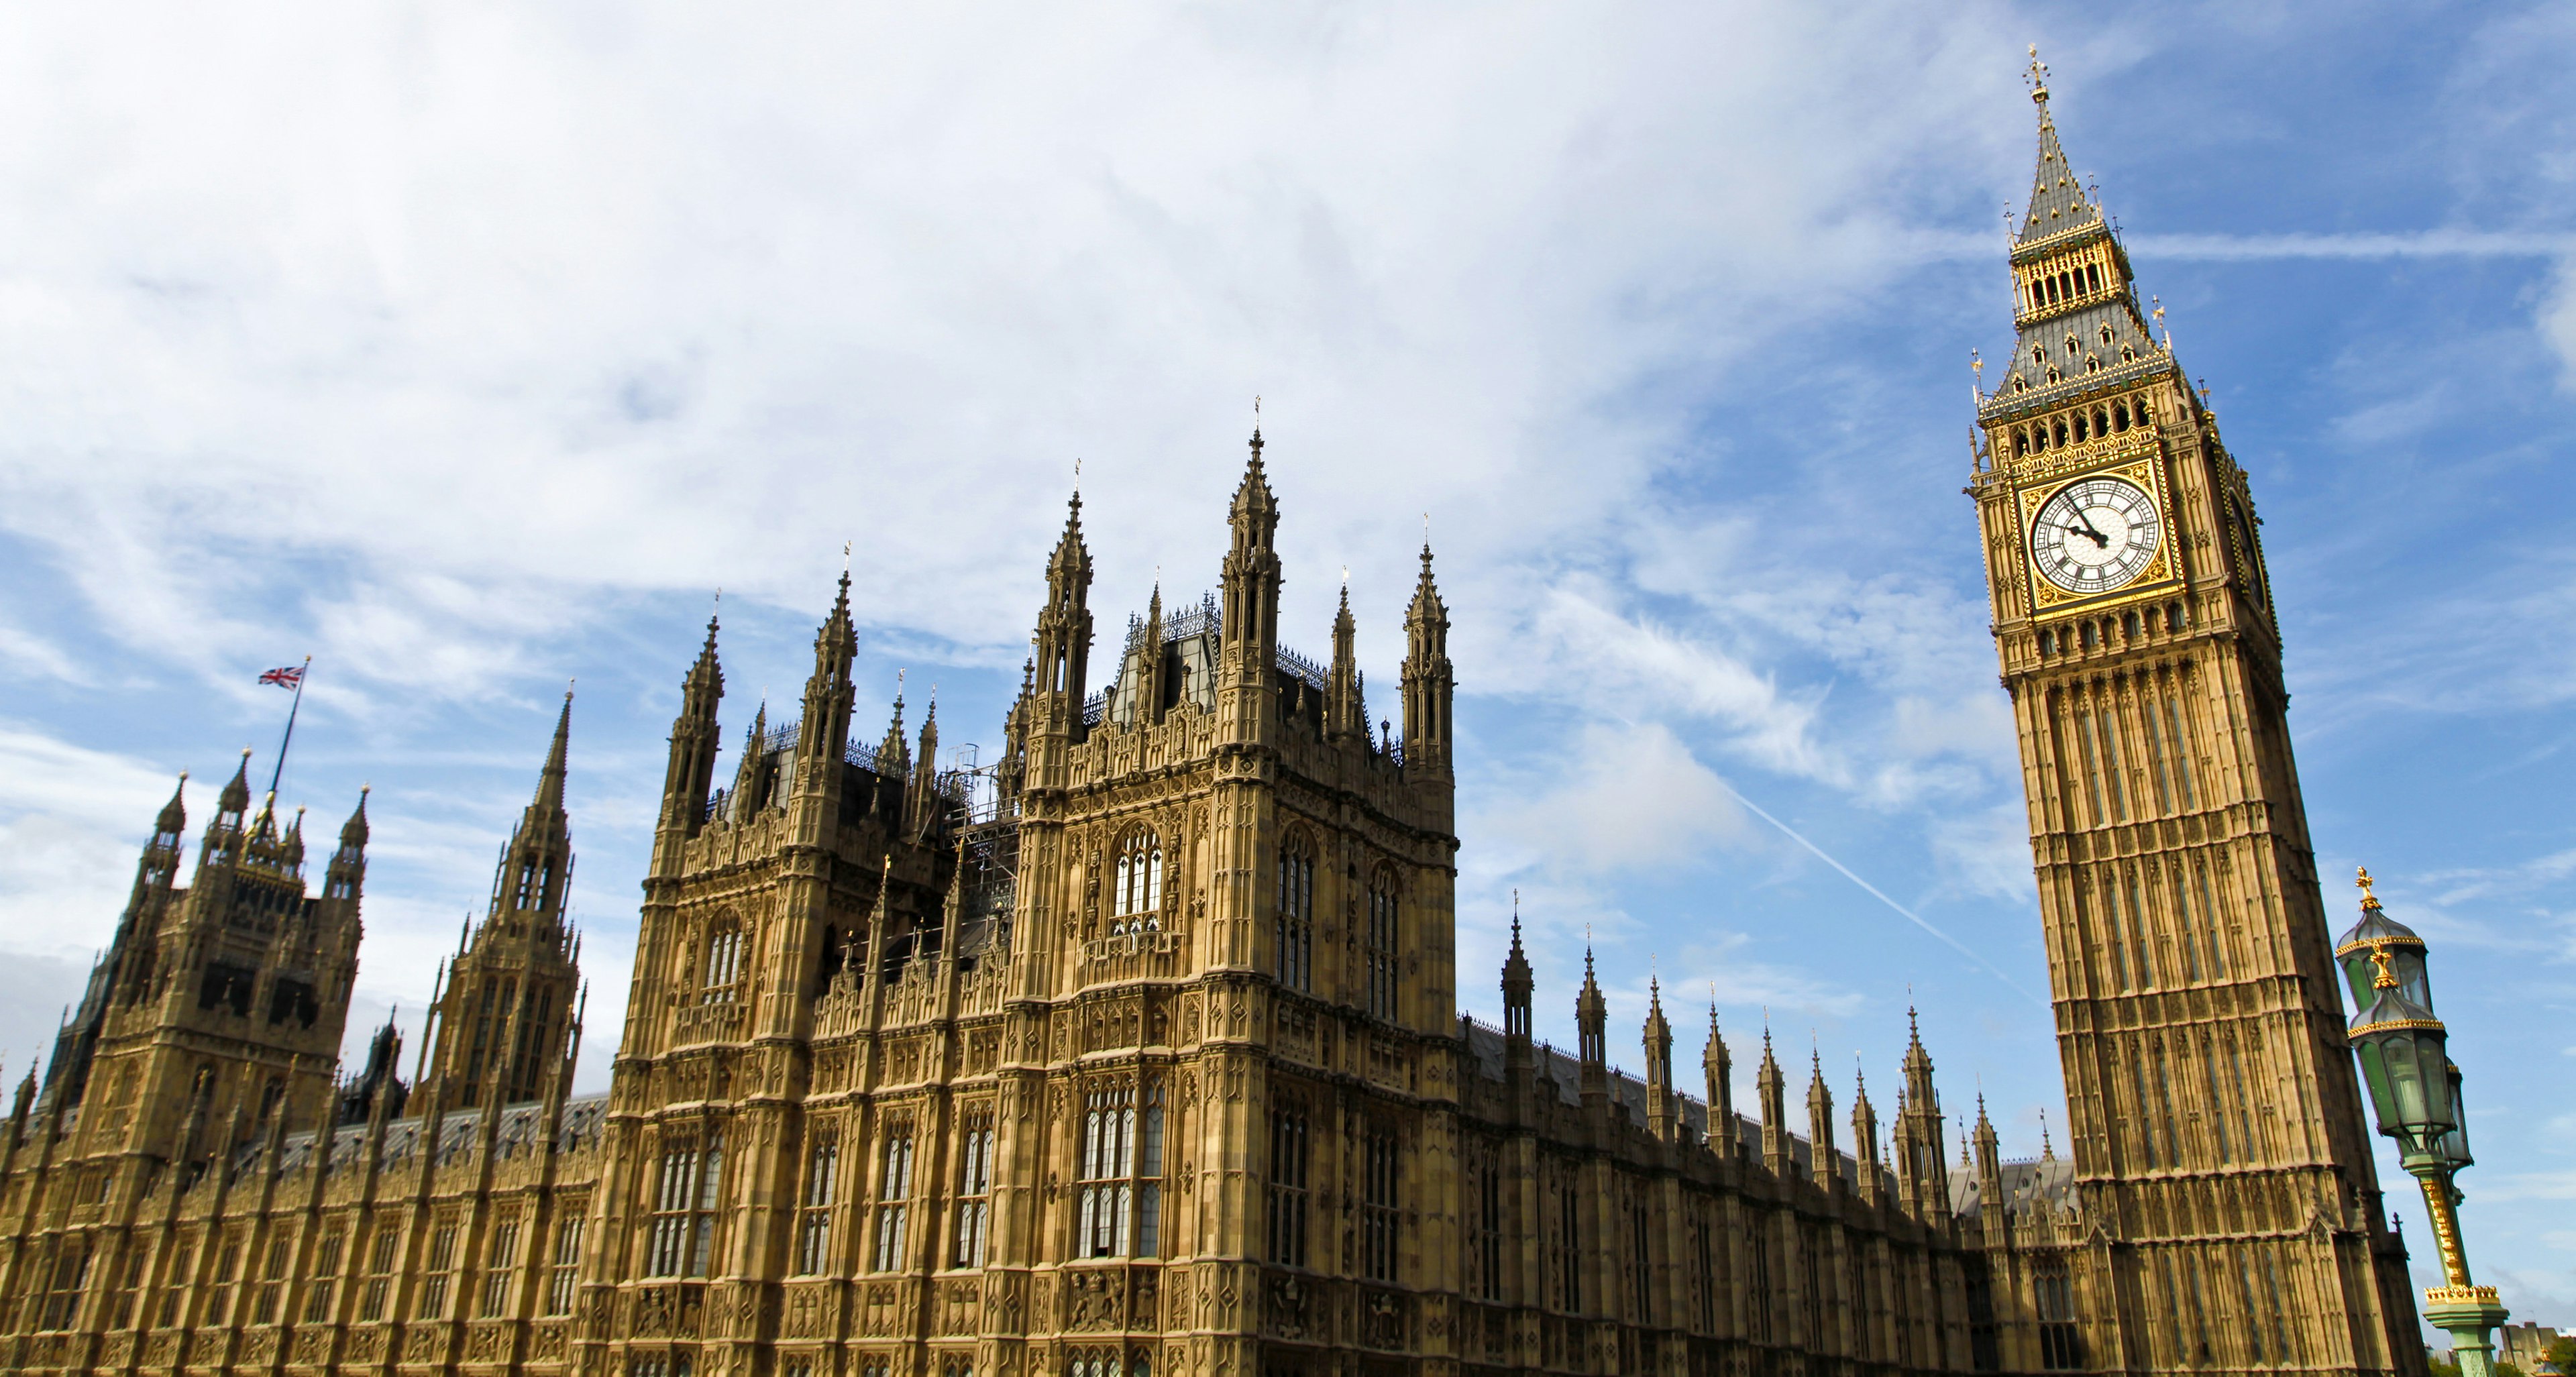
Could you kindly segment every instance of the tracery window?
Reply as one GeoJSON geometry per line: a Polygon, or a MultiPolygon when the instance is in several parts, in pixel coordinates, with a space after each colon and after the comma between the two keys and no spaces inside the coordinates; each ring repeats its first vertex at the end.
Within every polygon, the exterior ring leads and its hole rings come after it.
{"type": "Polygon", "coordinates": [[[2034,1301],[2037,1312],[2042,1367],[2047,1370],[2073,1370],[2085,1367],[2080,1331],[2076,1318],[2072,1280],[2063,1268],[2043,1268],[2034,1276],[2034,1301]]]}
{"type": "Polygon", "coordinates": [[[1393,1133],[1382,1129],[1370,1132],[1363,1141],[1362,1275],[1371,1280],[1391,1282],[1396,1279],[1398,1224],[1399,1157],[1397,1141],[1393,1133]]]}
{"type": "Polygon", "coordinates": [[[433,1230],[425,1261],[423,1281],[414,1317],[421,1319],[440,1319],[446,1317],[448,1296],[456,1259],[457,1228],[453,1225],[443,1225],[433,1230]]]}
{"type": "Polygon", "coordinates": [[[45,1297],[42,1321],[38,1327],[45,1330],[71,1329],[78,1314],[91,1260],[91,1254],[85,1239],[74,1238],[64,1241],[51,1269],[49,1289],[45,1297]]]}
{"type": "Polygon", "coordinates": [[[981,1267],[985,1263],[989,1232],[990,1195],[992,1182],[991,1163],[994,1131],[990,1114],[978,1113],[968,1117],[960,1148],[960,1177],[958,1187],[957,1222],[953,1262],[957,1267],[981,1267]]]}
{"type": "Polygon", "coordinates": [[[327,1323],[332,1316],[335,1282],[341,1267],[344,1245],[344,1237],[337,1233],[325,1235],[317,1246],[311,1280],[307,1291],[303,1322],[308,1324],[327,1323]]]}
{"type": "Polygon", "coordinates": [[[1146,930],[1160,930],[1159,916],[1162,901],[1163,857],[1157,834],[1149,831],[1135,834],[1120,845],[1112,871],[1112,913],[1114,917],[1144,916],[1146,930]]]}
{"type": "Polygon", "coordinates": [[[286,1276],[291,1264],[291,1246],[282,1238],[271,1243],[254,1301],[252,1323],[264,1325],[276,1322],[286,1276]]]}
{"type": "Polygon", "coordinates": [[[182,1310],[192,1279],[193,1248],[183,1239],[176,1247],[168,1274],[164,1281],[165,1290],[158,1325],[165,1328],[175,1326],[182,1316],[182,1310]]]}
{"type": "Polygon", "coordinates": [[[1556,1184],[1558,1215],[1551,1248],[1559,1308],[1570,1313],[1580,1313],[1582,1306],[1581,1270],[1582,1266],[1578,1193],[1571,1179],[1560,1179],[1556,1184]]]}
{"type": "Polygon", "coordinates": [[[738,987],[742,974],[745,938],[741,928],[730,920],[723,920],[710,934],[702,970],[701,1003],[732,1003],[738,996],[738,987]]]}
{"type": "MultiPolygon", "coordinates": [[[[362,1296],[357,1318],[362,1322],[375,1322],[383,1319],[386,1313],[392,1274],[396,1266],[400,1249],[400,1234],[392,1227],[383,1227],[375,1235],[369,1269],[369,1279],[362,1296]]],[[[171,1322],[165,1318],[164,1325],[171,1322]]]]}
{"type": "Polygon", "coordinates": [[[1082,1135],[1077,1148],[1078,1199],[1075,1255],[1081,1258],[1159,1255],[1159,1193],[1163,1147],[1163,1110],[1159,1086],[1146,1089],[1140,1113],[1137,1090],[1122,1087],[1095,1089],[1087,1095],[1082,1135]]]}
{"type": "Polygon", "coordinates": [[[580,1214],[568,1214],[559,1220],[556,1227],[545,1314],[558,1316],[571,1314],[585,1221],[580,1214]]]}
{"type": "Polygon", "coordinates": [[[808,1276],[830,1271],[833,1212],[837,1189],[838,1155],[837,1136],[825,1130],[817,1135],[809,1148],[804,1190],[800,1200],[800,1214],[797,1239],[797,1272],[808,1276]]]}
{"type": "Polygon", "coordinates": [[[1270,1163],[1268,1183],[1268,1256],[1273,1263],[1303,1268],[1307,1263],[1308,1151],[1308,1121],[1302,1105],[1284,1104],[1272,1110],[1270,1163]]]}
{"type": "Polygon", "coordinates": [[[872,1269],[879,1272],[899,1270],[905,1265],[905,1247],[915,1151],[912,1127],[908,1121],[896,1121],[886,1137],[874,1235],[872,1269]]]}
{"type": "Polygon", "coordinates": [[[1399,1017],[1398,900],[1394,875],[1381,869],[1369,890],[1364,959],[1368,1009],[1373,1016],[1392,1021],[1399,1017]]]}
{"type": "Polygon", "coordinates": [[[1279,856],[1278,905],[1274,935],[1277,957],[1277,976],[1281,984],[1299,990],[1311,990],[1313,881],[1315,868],[1312,841],[1301,833],[1284,842],[1279,856]]]}
{"type": "Polygon", "coordinates": [[[724,1148],[721,1132],[709,1137],[702,1153],[695,1143],[685,1142],[666,1147],[660,1160],[647,1253],[646,1276],[705,1276],[711,1247],[714,1216],[722,1176],[724,1148]]]}
{"type": "Polygon", "coordinates": [[[482,1318],[502,1318],[510,1311],[520,1226],[516,1220],[498,1222],[486,1247],[484,1281],[480,1313],[482,1318]]]}
{"type": "Polygon", "coordinates": [[[1503,1299],[1502,1270],[1503,1207],[1502,1176],[1497,1152],[1489,1146],[1479,1150],[1469,1214],[1470,1256],[1475,1283],[1475,1294],[1486,1300],[1503,1299]]]}

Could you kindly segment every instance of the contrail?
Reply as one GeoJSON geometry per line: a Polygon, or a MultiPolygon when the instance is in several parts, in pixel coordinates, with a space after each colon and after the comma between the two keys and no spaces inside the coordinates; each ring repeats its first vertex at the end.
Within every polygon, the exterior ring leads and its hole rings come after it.
{"type": "Polygon", "coordinates": [[[2048,1008],[2047,1002],[2038,998],[1977,952],[1952,937],[1882,891],[1794,829],[1745,796],[1724,778],[1718,777],[1719,784],[1742,805],[1891,909],[1986,970],[2005,985],[2040,1007],[2048,1008]]]}

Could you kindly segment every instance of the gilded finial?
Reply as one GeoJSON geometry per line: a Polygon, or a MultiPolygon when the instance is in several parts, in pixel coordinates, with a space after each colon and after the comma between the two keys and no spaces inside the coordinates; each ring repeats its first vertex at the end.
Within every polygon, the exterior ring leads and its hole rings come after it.
{"type": "Polygon", "coordinates": [[[2028,46],[2029,65],[2026,71],[2026,79],[2030,84],[2032,97],[2035,103],[2045,106],[2049,96],[2047,82],[2048,70],[2045,64],[2038,59],[2036,44],[2028,46]]]}
{"type": "Polygon", "coordinates": [[[2365,912],[2380,910],[2382,905],[2375,895],[2373,878],[2364,866],[2358,869],[2356,885],[2362,892],[2362,907],[2365,912]]]}

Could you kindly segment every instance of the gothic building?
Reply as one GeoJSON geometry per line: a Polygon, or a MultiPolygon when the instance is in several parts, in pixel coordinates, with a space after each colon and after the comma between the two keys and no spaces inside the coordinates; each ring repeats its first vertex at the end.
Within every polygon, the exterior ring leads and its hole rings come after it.
{"type": "Polygon", "coordinates": [[[1396,713],[1371,726],[1347,589],[1320,661],[1283,642],[1277,502],[1254,434],[1213,595],[1172,612],[1156,588],[1094,690],[1092,568],[1077,497],[1053,552],[1002,759],[986,772],[941,767],[935,710],[867,745],[856,725],[848,577],[818,632],[800,711],[752,718],[721,786],[717,624],[681,683],[625,1021],[606,1096],[569,1093],[584,1004],[567,896],[570,699],[479,921],[446,964],[410,1080],[388,1027],[355,1077],[334,1081],[357,956],[367,825],[363,800],[309,896],[300,825],[251,806],[245,759],[180,885],[184,816],[175,797],[146,846],[132,899],[46,1071],[21,1087],[0,1143],[0,1363],[17,1372],[825,1377],[1457,1377],[1510,1372],[1736,1377],[1987,1371],[2412,1371],[2400,1253],[2384,1232],[2331,1000],[2243,482],[2128,293],[2125,258],[2064,172],[2043,100],[2040,182],[2017,265],[2027,356],[1988,404],[1975,492],[1993,544],[1997,626],[2023,730],[2075,1134],[2072,1158],[2005,1163],[1981,1105],[1954,1166],[1930,1055],[1911,1037],[1885,1121],[1857,1079],[1844,1110],[1813,1056],[1800,1110],[1766,1032],[1745,1111],[1713,1009],[1692,1094],[1658,988],[1638,1034],[1642,1075],[1612,1070],[1607,1005],[1587,957],[1572,1054],[1533,1040],[1534,977],[1514,926],[1497,1028],[1460,1015],[1454,966],[1455,748],[1448,616],[1426,546],[1408,608],[1396,713]],[[2107,575],[2110,522],[2179,533],[2107,575]],[[2082,527],[2077,575],[2043,563],[2082,527]]]}

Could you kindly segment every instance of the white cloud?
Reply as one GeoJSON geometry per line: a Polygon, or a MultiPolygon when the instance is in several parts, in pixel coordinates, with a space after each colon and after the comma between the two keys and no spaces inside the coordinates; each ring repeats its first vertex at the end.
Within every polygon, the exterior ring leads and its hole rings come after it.
{"type": "MultiPolygon", "coordinates": [[[[71,746],[24,724],[0,723],[0,851],[10,862],[0,869],[0,923],[13,949],[81,958],[107,941],[128,896],[143,839],[176,783],[174,775],[133,757],[71,746]]],[[[211,804],[211,794],[203,785],[192,791],[200,808],[211,804]]]]}

